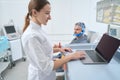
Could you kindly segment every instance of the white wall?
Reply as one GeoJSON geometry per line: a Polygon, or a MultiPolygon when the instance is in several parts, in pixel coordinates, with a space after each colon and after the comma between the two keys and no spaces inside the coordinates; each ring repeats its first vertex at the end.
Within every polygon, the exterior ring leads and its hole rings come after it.
{"type": "Polygon", "coordinates": [[[27,12],[27,5],[29,0],[0,0],[0,27],[1,27],[6,24],[8,24],[8,23],[10,20],[11,18],[14,22],[14,24],[16,27],[21,29],[23,26],[24,22],[24,18],[27,12]]]}
{"type": "Polygon", "coordinates": [[[79,21],[85,22],[87,28],[91,30],[96,31],[100,33],[102,33],[106,32],[107,28],[107,25],[105,24],[96,22],[96,2],[101,0],[61,0],[53,1],[55,0],[50,0],[52,8],[52,20],[49,28],[53,27],[51,28],[54,28],[50,31],[49,29],[50,33],[63,34],[72,34],[73,30],[74,24],[79,21]],[[62,29],[62,33],[61,31],[62,29]]]}
{"type": "MultiPolygon", "coordinates": [[[[101,33],[103,33],[107,31],[107,24],[100,23],[96,22],[96,2],[101,0],[49,0],[51,4],[52,10],[51,14],[52,18],[52,20],[47,23],[49,24],[45,28],[48,33],[52,35],[52,38],[60,40],[62,35],[64,40],[65,39],[67,41],[71,39],[72,39],[73,29],[75,23],[79,21],[85,22],[87,28],[94,31],[101,33]],[[64,38],[63,34],[64,35],[68,35],[68,37],[65,36],[64,38]],[[59,34],[60,38],[59,36],[59,39],[57,34],[59,34]],[[58,37],[57,38],[53,38],[56,37],[56,36],[58,37]]],[[[0,0],[0,8],[1,12],[0,19],[0,27],[4,26],[3,25],[8,23],[10,19],[13,19],[14,23],[17,28],[22,29],[22,27],[24,23],[24,18],[27,12],[27,7],[29,0],[0,0]]]]}

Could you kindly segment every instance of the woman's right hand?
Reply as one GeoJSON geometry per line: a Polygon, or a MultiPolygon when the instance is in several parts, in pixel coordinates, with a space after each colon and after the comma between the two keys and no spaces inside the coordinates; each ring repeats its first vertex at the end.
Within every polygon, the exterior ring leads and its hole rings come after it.
{"type": "Polygon", "coordinates": [[[62,58],[58,60],[55,60],[54,63],[54,70],[58,68],[64,64],[72,60],[82,59],[81,58],[83,59],[84,57],[85,59],[85,52],[83,51],[78,51],[70,53],[69,54],[62,58]]]}
{"type": "Polygon", "coordinates": [[[71,54],[70,55],[73,60],[76,59],[81,59],[85,58],[85,51],[77,51],[71,54]]]}

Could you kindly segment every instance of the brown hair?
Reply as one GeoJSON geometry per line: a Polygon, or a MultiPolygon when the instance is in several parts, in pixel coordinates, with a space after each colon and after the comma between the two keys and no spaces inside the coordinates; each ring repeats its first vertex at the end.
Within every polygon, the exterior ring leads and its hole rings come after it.
{"type": "Polygon", "coordinates": [[[51,4],[46,0],[30,0],[28,7],[28,12],[25,18],[25,22],[23,30],[23,32],[26,30],[30,22],[30,20],[29,16],[32,16],[32,11],[31,13],[32,9],[38,10],[36,11],[40,11],[46,4],[51,4]]]}

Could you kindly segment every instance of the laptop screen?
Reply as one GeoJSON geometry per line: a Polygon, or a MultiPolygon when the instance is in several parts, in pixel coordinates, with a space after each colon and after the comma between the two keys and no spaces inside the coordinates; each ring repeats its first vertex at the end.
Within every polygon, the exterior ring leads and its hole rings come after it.
{"type": "Polygon", "coordinates": [[[104,34],[98,44],[96,48],[96,50],[99,54],[100,52],[100,54],[105,60],[109,62],[118,48],[120,44],[120,40],[117,39],[110,36],[106,34],[104,34]]]}

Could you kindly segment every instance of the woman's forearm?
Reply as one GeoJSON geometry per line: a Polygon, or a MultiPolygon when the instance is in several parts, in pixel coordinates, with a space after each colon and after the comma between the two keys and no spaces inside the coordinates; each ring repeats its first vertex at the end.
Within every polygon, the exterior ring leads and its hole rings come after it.
{"type": "Polygon", "coordinates": [[[70,56],[66,56],[63,58],[59,59],[55,61],[54,60],[54,65],[53,70],[55,70],[60,67],[64,64],[71,60],[72,57],[70,56]]]}

